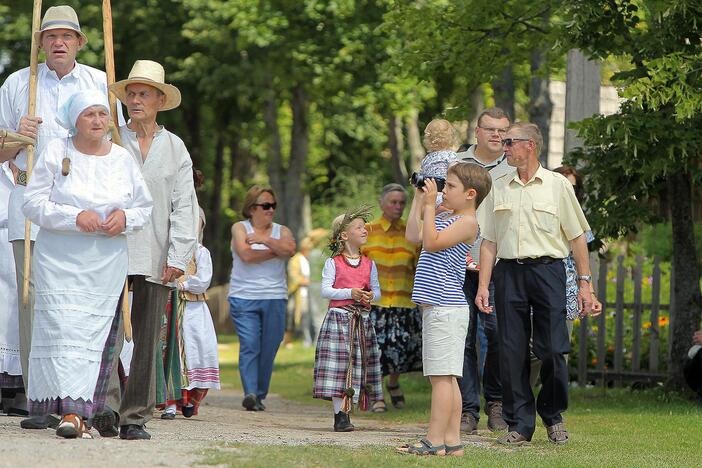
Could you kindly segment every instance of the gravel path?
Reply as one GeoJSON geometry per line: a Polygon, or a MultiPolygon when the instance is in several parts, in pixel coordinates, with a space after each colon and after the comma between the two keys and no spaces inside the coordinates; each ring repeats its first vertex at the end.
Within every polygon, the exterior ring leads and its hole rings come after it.
{"type": "MultiPolygon", "coordinates": [[[[263,412],[247,412],[240,406],[242,394],[231,390],[210,392],[197,418],[185,419],[180,415],[173,421],[164,421],[156,417],[146,425],[152,436],[151,441],[125,441],[114,438],[102,438],[93,429],[94,440],[65,440],[56,436],[53,429],[26,431],[19,428],[20,418],[0,416],[0,467],[33,467],[42,466],[74,468],[92,466],[121,467],[179,467],[197,464],[203,450],[214,447],[223,442],[238,442],[258,444],[287,444],[292,445],[315,444],[333,444],[345,446],[372,445],[395,446],[422,435],[426,426],[398,424],[353,415],[352,419],[358,430],[350,433],[336,434],[331,431],[332,419],[330,409],[319,405],[310,405],[287,401],[271,394],[266,401],[267,410],[263,412]]],[[[491,444],[492,439],[474,436],[465,443],[483,446],[491,444]]]]}

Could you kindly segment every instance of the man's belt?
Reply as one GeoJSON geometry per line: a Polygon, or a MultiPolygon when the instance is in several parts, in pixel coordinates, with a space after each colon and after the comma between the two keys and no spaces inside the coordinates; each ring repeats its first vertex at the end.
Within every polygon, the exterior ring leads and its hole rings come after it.
{"type": "Polygon", "coordinates": [[[556,262],[564,260],[560,258],[555,258],[547,256],[542,256],[540,257],[532,258],[510,259],[506,259],[500,258],[499,261],[502,262],[522,264],[528,264],[526,265],[535,264],[550,264],[556,262]]]}

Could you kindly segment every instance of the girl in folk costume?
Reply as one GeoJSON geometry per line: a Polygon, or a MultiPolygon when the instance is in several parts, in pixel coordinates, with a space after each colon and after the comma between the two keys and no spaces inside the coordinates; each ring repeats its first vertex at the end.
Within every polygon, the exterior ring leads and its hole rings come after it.
{"type": "Polygon", "coordinates": [[[81,91],[70,97],[60,111],[59,120],[72,137],[50,141],[41,153],[24,195],[23,213],[40,228],[34,249],[32,269],[35,280],[36,296],[28,381],[29,413],[34,416],[56,413],[63,417],[56,431],[57,435],[68,438],[91,438],[86,422],[103,409],[110,374],[119,319],[119,302],[127,273],[128,253],[125,232],[141,229],[149,222],[152,200],[139,168],[128,152],[105,138],[110,120],[108,102],[103,92],[81,91]]]}
{"type": "Polygon", "coordinates": [[[369,209],[363,208],[338,216],[333,222],[329,247],[333,256],[326,260],[322,274],[322,297],[330,299],[329,308],[319,333],[315,357],[313,397],[332,401],[334,412],[334,432],[347,432],[355,429],[348,416],[354,402],[363,410],[367,409],[368,402],[382,399],[380,355],[373,326],[369,321],[370,302],[380,297],[380,287],[375,263],[360,253],[360,247],[368,241],[365,224],[370,217],[369,209]]]}
{"type": "MultiPolygon", "coordinates": [[[[169,401],[161,419],[174,419],[177,407],[186,418],[197,415],[200,404],[210,388],[220,389],[218,354],[216,332],[206,300],[206,291],[209,287],[212,277],[212,262],[209,250],[202,245],[205,222],[205,212],[200,207],[199,243],[194,257],[188,266],[185,274],[177,280],[177,310],[179,330],[178,348],[180,352],[180,377],[181,399],[177,401],[169,401]]],[[[196,186],[198,179],[196,170],[196,186]]]]}

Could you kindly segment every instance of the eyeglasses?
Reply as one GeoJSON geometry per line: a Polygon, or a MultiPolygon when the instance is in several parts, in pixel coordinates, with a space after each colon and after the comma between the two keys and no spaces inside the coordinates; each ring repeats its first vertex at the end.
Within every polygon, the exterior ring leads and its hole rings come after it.
{"type": "Polygon", "coordinates": [[[267,203],[257,203],[252,206],[256,206],[261,207],[264,211],[271,210],[271,209],[275,210],[277,206],[277,203],[275,202],[271,203],[265,202],[267,203]]]}
{"type": "Polygon", "coordinates": [[[484,131],[489,134],[496,133],[501,134],[499,135],[504,135],[506,134],[508,129],[507,128],[503,128],[485,127],[479,126],[477,127],[481,129],[484,131]]]}
{"type": "Polygon", "coordinates": [[[501,140],[502,145],[507,147],[511,147],[513,146],[515,142],[522,141],[530,141],[530,139],[528,138],[507,138],[501,140]]]}

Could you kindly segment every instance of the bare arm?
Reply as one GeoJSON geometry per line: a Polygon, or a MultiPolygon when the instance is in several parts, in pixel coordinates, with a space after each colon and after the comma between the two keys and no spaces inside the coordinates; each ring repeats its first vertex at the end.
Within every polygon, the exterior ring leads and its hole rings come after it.
{"type": "MultiPolygon", "coordinates": [[[[584,233],[571,241],[575,263],[578,276],[591,275],[587,245],[584,233]]],[[[590,313],[593,307],[591,283],[583,280],[578,280],[578,306],[582,315],[586,315],[590,313]]]]}
{"type": "Polygon", "coordinates": [[[232,236],[231,247],[244,262],[249,263],[259,263],[276,257],[275,253],[270,249],[264,250],[253,250],[247,242],[247,238],[245,228],[239,223],[237,223],[232,226],[231,230],[232,236]]]}
{"type": "Polygon", "coordinates": [[[415,244],[421,244],[422,240],[422,216],[424,192],[418,189],[417,188],[411,206],[407,221],[405,236],[408,241],[415,244]]]}
{"type": "Polygon", "coordinates": [[[481,267],[479,273],[479,283],[475,301],[475,303],[479,310],[486,313],[491,313],[493,309],[489,304],[489,291],[488,287],[491,279],[493,269],[495,262],[497,249],[495,243],[486,239],[483,239],[480,250],[480,255],[481,267]]]}
{"type": "Polygon", "coordinates": [[[11,148],[7,149],[4,149],[0,150],[0,164],[12,159],[19,153],[20,149],[21,148],[11,148]]]}
{"type": "Polygon", "coordinates": [[[292,257],[296,251],[296,243],[290,230],[286,226],[281,226],[280,240],[269,237],[261,237],[254,233],[250,234],[247,234],[246,239],[249,244],[256,243],[260,243],[266,245],[277,257],[284,258],[292,257]]]}

